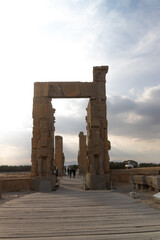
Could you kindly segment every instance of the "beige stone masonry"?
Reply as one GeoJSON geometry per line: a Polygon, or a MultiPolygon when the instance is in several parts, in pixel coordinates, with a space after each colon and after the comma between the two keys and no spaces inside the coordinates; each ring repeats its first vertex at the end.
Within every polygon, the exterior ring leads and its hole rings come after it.
{"type": "MultiPolygon", "coordinates": [[[[86,136],[80,140],[84,150],[80,149],[79,156],[79,163],[81,169],[85,172],[87,171],[90,175],[88,176],[94,176],[94,178],[90,177],[90,181],[96,182],[96,175],[104,175],[109,173],[109,156],[108,152],[110,149],[110,143],[108,139],[108,127],[106,107],[106,95],[105,88],[106,80],[105,78],[108,71],[108,66],[100,66],[96,67],[93,67],[93,82],[36,82],[34,85],[33,114],[33,127],[32,150],[32,166],[31,175],[35,177],[39,177],[52,176],[55,163],[61,175],[64,162],[63,147],[61,150],[61,157],[57,157],[57,149],[55,153],[55,161],[54,158],[54,113],[55,111],[52,107],[51,102],[52,98],[89,98],[89,102],[87,108],[87,115],[86,119],[87,125],[87,136],[86,136]],[[83,142],[86,137],[86,146],[83,142]]],[[[103,185],[103,181],[108,178],[104,176],[97,181],[102,181],[100,185],[103,185]]],[[[57,144],[62,140],[56,139],[57,144]]]]}
{"type": "Polygon", "coordinates": [[[83,132],[80,132],[79,135],[79,147],[78,158],[79,174],[81,175],[85,175],[88,171],[88,166],[89,168],[88,163],[89,165],[87,154],[86,138],[86,136],[83,132]]]}
{"type": "Polygon", "coordinates": [[[63,138],[60,136],[55,136],[55,160],[54,162],[56,166],[56,168],[58,171],[58,175],[61,176],[63,175],[64,163],[65,158],[64,160],[63,145],[63,138]]]}

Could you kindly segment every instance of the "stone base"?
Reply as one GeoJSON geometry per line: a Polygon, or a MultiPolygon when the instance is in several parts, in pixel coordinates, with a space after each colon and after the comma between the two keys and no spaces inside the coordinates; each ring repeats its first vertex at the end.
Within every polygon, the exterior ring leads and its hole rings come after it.
{"type": "Polygon", "coordinates": [[[86,183],[87,187],[91,190],[102,190],[107,189],[109,188],[110,180],[110,176],[109,174],[99,175],[92,175],[88,173],[86,173],[86,183]]]}
{"type": "Polygon", "coordinates": [[[21,191],[27,191],[32,190],[31,180],[30,177],[26,178],[25,177],[23,178],[14,177],[10,178],[7,179],[7,178],[1,180],[2,184],[2,192],[6,192],[21,191]]]}
{"type": "Polygon", "coordinates": [[[57,176],[53,175],[49,177],[40,177],[32,178],[32,190],[40,192],[50,192],[54,189],[56,182],[56,177],[57,176]]]}
{"type": "Polygon", "coordinates": [[[86,175],[86,172],[83,170],[79,169],[79,175],[83,175],[81,176],[86,175]]]}

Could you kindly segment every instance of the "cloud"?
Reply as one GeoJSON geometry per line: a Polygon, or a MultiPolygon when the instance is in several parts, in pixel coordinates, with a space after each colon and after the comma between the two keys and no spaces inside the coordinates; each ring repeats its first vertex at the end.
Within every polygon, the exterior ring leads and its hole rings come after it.
{"type": "Polygon", "coordinates": [[[8,144],[0,144],[0,153],[1,151],[0,158],[0,165],[18,165],[31,164],[31,160],[30,155],[31,155],[29,149],[25,146],[26,147],[16,146],[16,144],[12,145],[8,144]]]}
{"type": "Polygon", "coordinates": [[[16,165],[31,164],[31,138],[32,136],[31,129],[25,129],[17,130],[19,129],[15,130],[6,131],[8,132],[5,134],[3,133],[0,137],[0,165],[16,165]]]}
{"type": "Polygon", "coordinates": [[[65,162],[77,161],[78,152],[79,140],[78,135],[64,134],[63,135],[63,140],[64,148],[63,146],[65,158],[65,162]]]}
{"type": "MultiPolygon", "coordinates": [[[[160,50],[160,24],[159,20],[160,10],[159,0],[128,0],[124,1],[116,0],[111,1],[107,0],[61,0],[57,1],[43,0],[14,1],[13,0],[0,1],[0,30],[1,34],[0,41],[0,66],[1,92],[0,96],[1,112],[0,143],[6,146],[2,149],[12,149],[8,159],[17,159],[21,150],[24,155],[21,159],[26,159],[26,151],[30,159],[30,145],[32,122],[32,111],[33,83],[37,81],[92,81],[92,67],[96,65],[109,65],[110,70],[106,77],[107,81],[109,132],[111,139],[118,136],[123,138],[126,145],[121,146],[125,151],[121,150],[118,146],[120,142],[115,146],[115,138],[112,143],[113,149],[111,154],[117,151],[117,155],[122,157],[127,153],[140,155],[140,151],[136,153],[136,138],[140,142],[146,141],[151,147],[149,151],[158,156],[158,150],[154,149],[159,137],[159,88],[160,62],[159,58],[160,50]],[[135,138],[132,143],[134,147],[130,149],[126,139],[135,138]]],[[[53,105],[56,109],[56,129],[58,134],[77,136],[79,132],[85,130],[85,121],[87,101],[77,102],[73,100],[65,101],[61,109],[60,101],[57,106],[52,99],[53,105]]],[[[71,146],[67,152],[71,155],[71,146]]],[[[147,144],[143,147],[147,148],[147,144]]]]}
{"type": "Polygon", "coordinates": [[[71,100],[65,99],[57,100],[53,99],[52,104],[55,109],[56,109],[55,116],[55,126],[56,134],[67,134],[78,135],[80,131],[86,132],[86,122],[85,118],[87,114],[86,109],[89,100],[87,99],[75,99],[77,100],[69,99],[71,100]]]}
{"type": "Polygon", "coordinates": [[[142,95],[135,99],[127,97],[121,96],[113,96],[108,99],[108,108],[109,130],[110,134],[121,136],[126,136],[134,138],[141,140],[156,140],[160,138],[160,134],[157,130],[160,126],[160,108],[159,104],[160,96],[160,86],[154,86],[156,87],[146,88],[142,94],[142,95]]]}
{"type": "Polygon", "coordinates": [[[131,159],[136,161],[139,162],[152,162],[159,163],[159,146],[160,142],[159,138],[158,140],[151,141],[153,140],[143,141],[141,141],[138,139],[133,138],[132,136],[128,137],[129,136],[123,136],[109,135],[109,140],[110,138],[112,147],[110,152],[109,153],[111,162],[112,161],[122,161],[131,159]]]}

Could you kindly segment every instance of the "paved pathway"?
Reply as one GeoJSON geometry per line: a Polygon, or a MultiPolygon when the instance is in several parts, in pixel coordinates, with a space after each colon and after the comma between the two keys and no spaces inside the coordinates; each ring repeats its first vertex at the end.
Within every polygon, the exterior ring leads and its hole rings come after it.
{"type": "Polygon", "coordinates": [[[61,186],[56,192],[48,193],[34,193],[26,195],[23,197],[12,200],[0,205],[0,239],[24,240],[25,239],[36,240],[34,239],[45,240],[109,240],[126,239],[131,240],[140,239],[151,240],[160,239],[160,211],[149,207],[138,201],[116,192],[104,191],[83,191],[80,187],[80,178],[70,179],[68,177],[64,177],[61,181],[61,186]]]}

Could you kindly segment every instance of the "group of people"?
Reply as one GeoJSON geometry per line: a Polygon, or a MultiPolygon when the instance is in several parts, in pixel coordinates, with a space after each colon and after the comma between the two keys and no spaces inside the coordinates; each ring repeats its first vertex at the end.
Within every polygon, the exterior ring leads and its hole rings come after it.
{"type": "Polygon", "coordinates": [[[70,169],[69,167],[68,170],[68,174],[70,177],[71,178],[73,174],[73,178],[75,178],[76,173],[76,169],[74,168],[70,169]]]}
{"type": "MultiPolygon", "coordinates": [[[[71,179],[72,175],[74,179],[76,175],[76,168],[68,168],[67,170],[65,166],[64,169],[64,173],[63,174],[65,177],[67,172],[69,177],[70,176],[71,179]]],[[[55,168],[54,170],[54,174],[57,178],[59,175],[59,173],[57,168],[55,168]]]]}
{"type": "Polygon", "coordinates": [[[54,174],[57,178],[58,176],[58,169],[55,169],[54,172],[54,174]]]}

